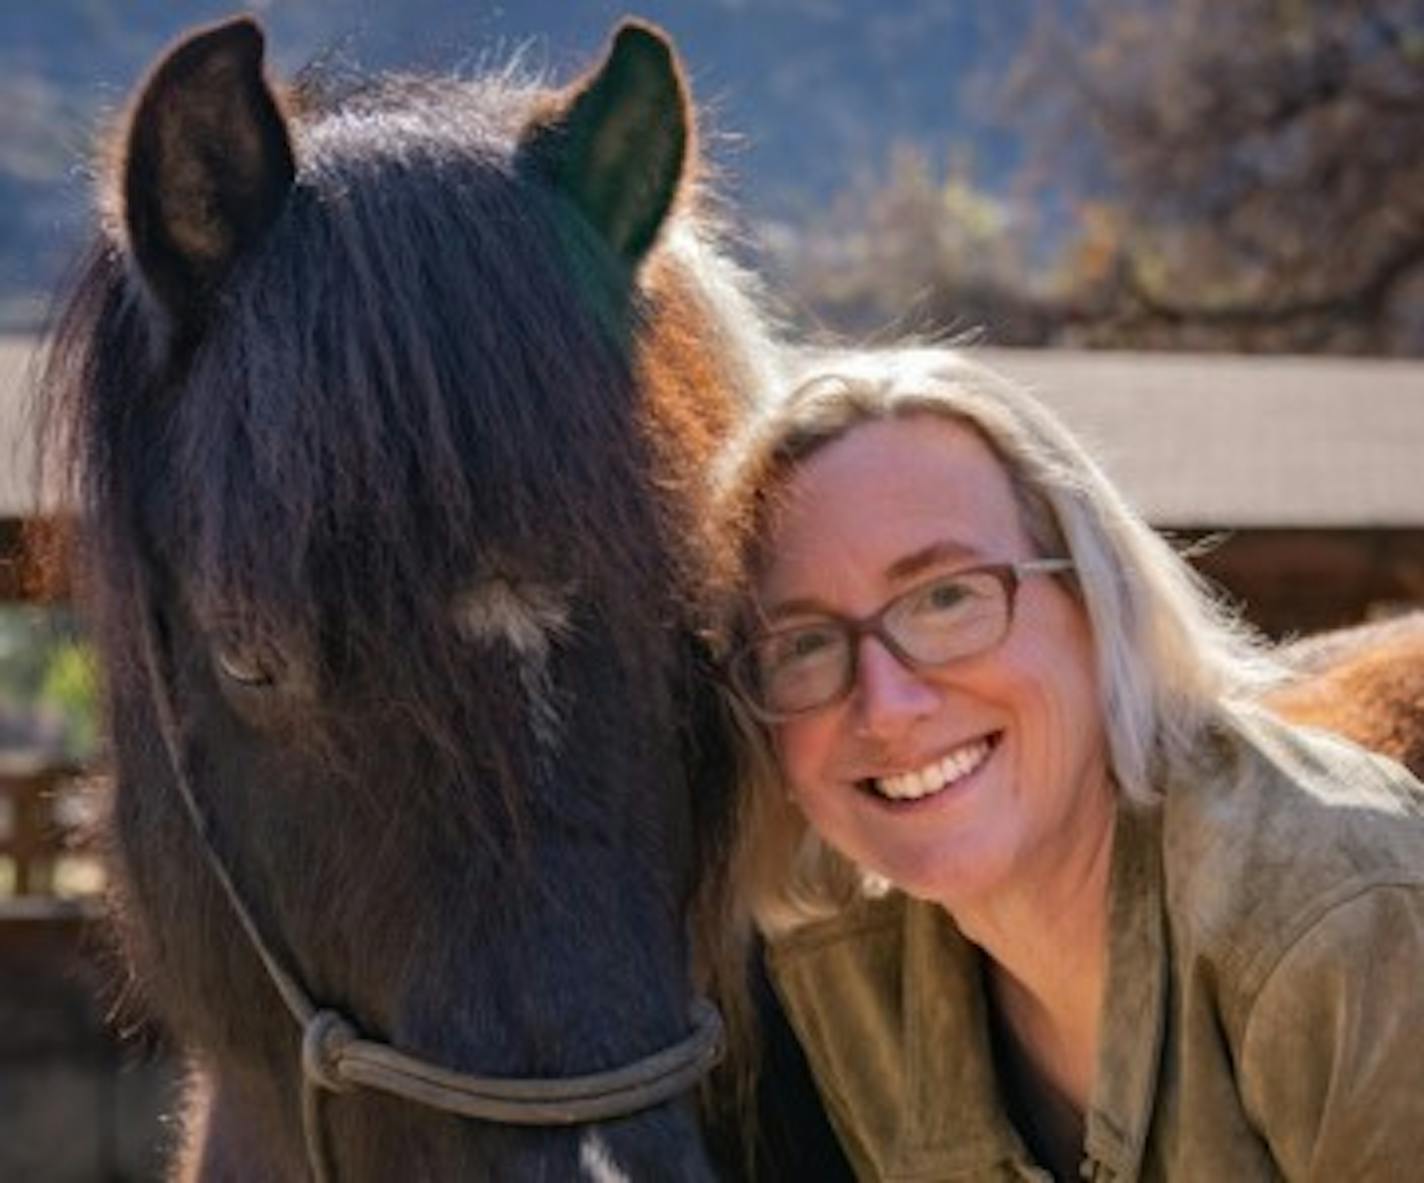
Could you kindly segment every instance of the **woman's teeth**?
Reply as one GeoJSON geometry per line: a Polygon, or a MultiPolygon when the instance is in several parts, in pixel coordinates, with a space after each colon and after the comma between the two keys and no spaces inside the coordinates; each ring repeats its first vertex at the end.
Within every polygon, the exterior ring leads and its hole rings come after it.
{"type": "Polygon", "coordinates": [[[987,737],[954,749],[949,754],[917,771],[877,779],[873,782],[877,791],[885,797],[896,800],[914,800],[930,795],[964,778],[981,766],[990,754],[993,745],[987,737]]]}

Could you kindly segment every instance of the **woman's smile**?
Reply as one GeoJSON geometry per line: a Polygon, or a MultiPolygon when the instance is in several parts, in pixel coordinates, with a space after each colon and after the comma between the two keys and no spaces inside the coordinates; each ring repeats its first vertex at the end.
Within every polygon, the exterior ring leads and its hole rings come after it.
{"type": "Polygon", "coordinates": [[[946,753],[911,771],[865,778],[858,782],[862,790],[885,801],[901,805],[924,802],[944,795],[953,789],[958,796],[959,791],[969,788],[977,773],[988,762],[996,748],[1002,732],[993,732],[956,745],[946,753]]]}

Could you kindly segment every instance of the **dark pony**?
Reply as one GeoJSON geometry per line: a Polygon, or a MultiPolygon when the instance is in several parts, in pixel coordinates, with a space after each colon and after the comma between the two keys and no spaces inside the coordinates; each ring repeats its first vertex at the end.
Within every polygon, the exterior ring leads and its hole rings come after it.
{"type": "Polygon", "coordinates": [[[735,273],[712,248],[698,201],[692,122],[680,70],[664,37],[644,25],[623,25],[601,67],[561,91],[498,78],[267,81],[258,27],[239,19],[194,33],[158,62],[115,139],[105,222],[55,334],[46,385],[52,428],[65,442],[85,517],[82,570],[96,613],[110,707],[114,782],[107,822],[119,930],[138,993],[190,1055],[195,1073],[183,1129],[182,1178],[211,1179],[365,1179],[704,1179],[711,1173],[686,1095],[598,1124],[508,1124],[438,1109],[331,1076],[359,1036],[451,1074],[561,1081],[635,1064],[697,1036],[687,917],[701,868],[716,867],[728,781],[722,722],[693,627],[718,570],[699,515],[710,455],[773,355],[735,273]],[[302,1030],[303,1006],[337,1013],[336,1028],[302,1030]]]}

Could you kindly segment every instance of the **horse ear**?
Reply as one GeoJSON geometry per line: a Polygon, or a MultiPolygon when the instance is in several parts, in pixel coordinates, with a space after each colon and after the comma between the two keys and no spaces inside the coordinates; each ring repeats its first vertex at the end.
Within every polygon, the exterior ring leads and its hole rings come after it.
{"type": "Polygon", "coordinates": [[[690,103],[678,60],[668,37],[652,25],[627,20],[618,28],[605,61],[590,76],[568,88],[553,117],[539,122],[526,136],[524,148],[621,257],[634,264],[648,251],[673,205],[683,179],[692,135],[690,103]]]}
{"type": "Polygon", "coordinates": [[[264,36],[250,18],[239,18],[198,31],[177,44],[155,67],[140,94],[129,123],[121,169],[122,215],[133,254],[152,292],[180,324],[200,318],[239,255],[265,233],[283,206],[295,178],[295,162],[284,118],[262,72],[264,36]]]}

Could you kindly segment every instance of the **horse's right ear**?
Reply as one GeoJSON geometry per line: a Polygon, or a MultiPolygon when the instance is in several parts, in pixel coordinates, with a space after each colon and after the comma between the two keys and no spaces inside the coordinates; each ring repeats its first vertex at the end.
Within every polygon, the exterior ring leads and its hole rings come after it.
{"type": "Polygon", "coordinates": [[[618,256],[635,265],[647,253],[684,187],[692,154],[693,123],[687,89],[678,60],[667,34],[651,25],[628,19],[616,31],[605,61],[594,71],[558,96],[556,109],[525,132],[521,155],[542,170],[593,226],[618,256]]]}
{"type": "Polygon", "coordinates": [[[295,161],[284,118],[262,72],[264,37],[250,18],[239,18],[192,33],[178,44],[154,67],[130,116],[121,167],[121,212],[132,253],[150,290],[179,326],[199,323],[237,258],[266,232],[284,204],[295,177],[295,161]]]}

